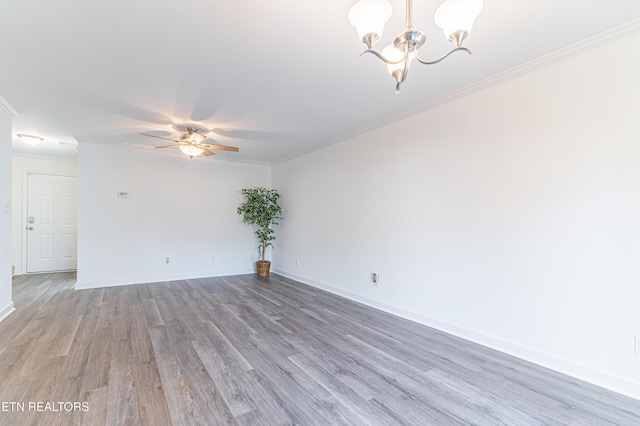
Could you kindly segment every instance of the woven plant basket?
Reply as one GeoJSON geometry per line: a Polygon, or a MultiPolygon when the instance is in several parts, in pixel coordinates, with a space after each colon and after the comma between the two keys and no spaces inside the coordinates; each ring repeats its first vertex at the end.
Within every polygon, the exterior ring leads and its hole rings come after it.
{"type": "Polygon", "coordinates": [[[257,275],[260,277],[268,277],[270,272],[270,268],[271,262],[269,261],[257,261],[256,263],[256,267],[257,275]]]}

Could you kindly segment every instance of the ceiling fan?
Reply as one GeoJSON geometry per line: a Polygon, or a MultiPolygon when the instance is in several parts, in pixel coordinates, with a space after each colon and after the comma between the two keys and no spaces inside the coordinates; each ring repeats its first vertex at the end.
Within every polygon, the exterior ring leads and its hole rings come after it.
{"type": "Polygon", "coordinates": [[[184,127],[185,133],[181,134],[178,140],[145,133],[139,133],[142,135],[172,141],[177,143],[177,145],[160,146],[155,148],[161,149],[170,148],[178,148],[191,159],[200,155],[201,154],[205,156],[212,156],[215,154],[210,150],[221,150],[235,152],[239,152],[239,148],[235,147],[215,144],[205,143],[204,142],[207,138],[206,136],[199,132],[199,129],[194,127],[184,127]]]}

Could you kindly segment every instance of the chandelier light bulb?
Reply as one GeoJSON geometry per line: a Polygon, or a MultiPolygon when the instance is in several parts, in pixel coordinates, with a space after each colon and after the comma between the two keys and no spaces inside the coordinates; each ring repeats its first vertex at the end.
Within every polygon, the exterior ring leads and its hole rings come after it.
{"type": "Polygon", "coordinates": [[[385,23],[390,19],[392,12],[392,8],[390,4],[387,0],[359,0],[350,10],[348,17],[351,24],[356,28],[359,38],[364,41],[365,39],[374,38],[370,43],[372,45],[383,33],[385,23]]]}

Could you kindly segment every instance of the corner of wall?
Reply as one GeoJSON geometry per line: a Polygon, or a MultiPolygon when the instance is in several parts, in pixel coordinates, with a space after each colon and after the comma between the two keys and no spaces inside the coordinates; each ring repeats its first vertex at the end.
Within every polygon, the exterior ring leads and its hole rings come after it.
{"type": "Polygon", "coordinates": [[[12,165],[11,161],[12,119],[16,114],[14,109],[3,99],[0,96],[0,237],[0,306],[6,305],[0,311],[0,320],[3,319],[14,310],[12,298],[12,289],[11,256],[12,242],[11,238],[12,232],[11,220],[12,190],[11,185],[12,165]]]}

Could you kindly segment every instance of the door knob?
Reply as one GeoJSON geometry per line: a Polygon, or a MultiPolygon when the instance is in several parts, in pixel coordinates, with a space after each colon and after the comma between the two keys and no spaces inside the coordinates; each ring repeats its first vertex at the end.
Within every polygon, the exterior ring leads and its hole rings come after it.
{"type": "Polygon", "coordinates": [[[28,226],[26,229],[31,231],[32,229],[33,231],[33,227],[32,226],[28,226]]]}

